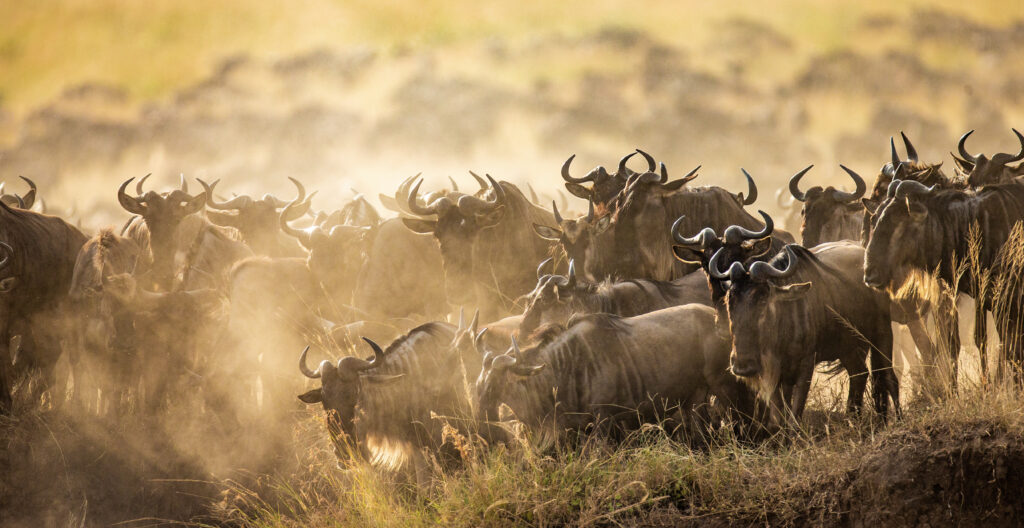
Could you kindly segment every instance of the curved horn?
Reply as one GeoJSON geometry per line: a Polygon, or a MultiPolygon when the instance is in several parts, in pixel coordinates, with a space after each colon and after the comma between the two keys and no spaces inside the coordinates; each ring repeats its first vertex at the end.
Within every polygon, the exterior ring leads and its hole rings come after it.
{"type": "Polygon", "coordinates": [[[660,179],[659,183],[663,184],[667,183],[669,178],[666,165],[662,162],[660,165],[660,179]]]}
{"type": "Polygon", "coordinates": [[[904,143],[908,159],[914,162],[918,162],[919,161],[917,152],[908,138],[903,131],[900,131],[901,136],[904,143]]]}
{"type": "Polygon", "coordinates": [[[497,182],[488,174],[485,175],[487,179],[491,185],[495,192],[495,198],[493,203],[496,205],[505,203],[506,197],[505,191],[501,185],[497,182]]]}
{"type": "Polygon", "coordinates": [[[798,258],[791,245],[787,245],[784,249],[788,257],[787,265],[785,269],[779,270],[767,262],[759,261],[752,264],[750,271],[751,278],[755,280],[762,281],[771,278],[785,278],[790,276],[795,273],[796,269],[795,263],[797,262],[798,258]]]}
{"type": "Polygon", "coordinates": [[[978,163],[977,162],[978,157],[970,155],[966,150],[965,144],[967,139],[975,130],[970,130],[961,137],[958,143],[958,152],[960,153],[961,157],[974,163],[978,163]]]}
{"type": "Polygon", "coordinates": [[[180,180],[179,189],[183,192],[187,194],[189,194],[188,185],[187,181],[182,172],[179,175],[180,180]]]}
{"type": "Polygon", "coordinates": [[[569,264],[567,278],[568,280],[565,286],[567,288],[574,288],[577,283],[575,265],[574,259],[570,259],[569,264]]]}
{"type": "Polygon", "coordinates": [[[30,189],[23,198],[27,208],[32,208],[36,200],[37,191],[37,187],[35,183],[31,180],[23,176],[19,176],[22,180],[26,182],[30,189]]]}
{"type": "MultiPolygon", "coordinates": [[[[703,165],[699,165],[693,169],[688,173],[681,179],[685,184],[694,179],[698,176],[697,172],[703,165]]],[[[663,174],[663,179],[667,181],[667,174],[663,174]]],[[[664,164],[661,166],[664,167],[664,164]]]]}
{"type": "Polygon", "coordinates": [[[530,199],[532,203],[537,204],[539,203],[539,198],[536,192],[532,186],[528,181],[526,185],[530,195],[530,199]]]}
{"type": "Polygon", "coordinates": [[[848,203],[861,199],[866,191],[866,183],[858,174],[844,165],[840,164],[840,167],[853,179],[856,186],[855,191],[851,193],[837,190],[833,192],[833,196],[836,200],[848,203]]]}
{"type": "Polygon", "coordinates": [[[992,157],[992,162],[996,164],[1002,165],[1019,161],[1024,159],[1024,136],[1015,128],[1012,130],[1017,137],[1021,145],[1021,148],[1018,154],[1012,155],[1005,153],[1001,153],[997,154],[992,157]]]}
{"type": "Polygon", "coordinates": [[[418,197],[418,192],[423,181],[421,178],[413,187],[408,196],[407,205],[412,213],[422,216],[436,214],[436,208],[430,207],[424,207],[420,206],[417,199],[418,197]]]}
{"type": "Polygon", "coordinates": [[[685,237],[679,231],[682,223],[685,219],[685,214],[675,220],[671,228],[672,236],[676,243],[686,246],[700,246],[705,249],[712,239],[717,238],[717,235],[713,229],[709,227],[705,227],[696,235],[692,237],[685,237]]]}
{"type": "Polygon", "coordinates": [[[6,242],[0,241],[0,246],[4,251],[4,255],[2,260],[0,260],[0,269],[4,268],[9,262],[14,252],[13,248],[6,242]]]}
{"type": "Polygon", "coordinates": [[[383,364],[385,355],[383,349],[376,343],[372,340],[362,335],[361,339],[367,343],[371,347],[374,352],[374,358],[364,365],[362,365],[355,369],[357,371],[367,370],[383,364]]]}
{"type": "Polygon", "coordinates": [[[304,200],[292,208],[293,210],[287,217],[287,221],[292,221],[297,220],[308,213],[311,208],[311,200],[317,195],[318,191],[314,191],[307,196],[304,200]]]}
{"type": "Polygon", "coordinates": [[[557,208],[557,205],[553,199],[552,202],[554,218],[556,222],[559,226],[562,224],[563,220],[557,208]]]}
{"type": "Polygon", "coordinates": [[[752,231],[737,225],[730,226],[725,230],[724,237],[727,244],[738,244],[746,240],[755,240],[762,239],[770,235],[774,229],[774,224],[773,220],[767,213],[762,210],[757,211],[763,217],[764,226],[761,231],[752,231]]]}
{"type": "Polygon", "coordinates": [[[455,181],[453,177],[449,175],[448,178],[450,181],[452,187],[452,191],[454,192],[458,192],[459,190],[457,182],[455,181]]]}
{"type": "Polygon", "coordinates": [[[553,261],[553,257],[549,257],[541,262],[537,268],[537,275],[538,279],[544,277],[544,268],[553,261]]]}
{"type": "Polygon", "coordinates": [[[720,248],[711,258],[708,264],[707,274],[713,278],[720,280],[733,280],[743,275],[746,271],[742,263],[737,261],[732,263],[726,273],[719,272],[720,268],[719,263],[724,254],[724,248],[720,248]]]}
{"type": "Polygon", "coordinates": [[[153,174],[148,172],[142,179],[137,182],[136,187],[136,195],[141,197],[144,193],[143,188],[144,182],[153,174]]]}
{"type": "Polygon", "coordinates": [[[318,367],[316,371],[309,370],[307,363],[307,355],[310,347],[306,346],[299,359],[299,366],[300,372],[310,379],[318,379],[322,377],[321,369],[318,367]]]}
{"type": "Polygon", "coordinates": [[[272,202],[275,208],[279,209],[285,207],[291,203],[302,203],[306,198],[306,190],[302,183],[292,177],[287,178],[296,186],[297,192],[297,196],[294,200],[290,202],[282,200],[272,195],[265,195],[263,200],[268,200],[272,202]]]}
{"type": "Polygon", "coordinates": [[[18,203],[18,207],[23,210],[26,210],[27,208],[24,200],[21,196],[16,194],[17,195],[14,195],[18,203]]]}
{"type": "Polygon", "coordinates": [[[814,166],[809,164],[809,166],[795,174],[789,181],[789,188],[790,192],[795,199],[803,203],[806,199],[805,193],[799,190],[799,180],[814,166]]]}
{"type": "Polygon", "coordinates": [[[649,154],[640,149],[636,149],[635,153],[636,152],[642,155],[645,159],[648,165],[647,172],[652,172],[656,169],[657,165],[654,158],[649,154]]]}
{"type": "Polygon", "coordinates": [[[479,186],[480,190],[487,190],[487,182],[481,177],[474,172],[469,170],[470,175],[475,179],[479,186]]]}
{"type": "Polygon", "coordinates": [[[890,139],[891,155],[891,163],[894,169],[899,165],[900,159],[897,152],[895,146],[894,139],[891,135],[890,139]]]}
{"type": "Polygon", "coordinates": [[[756,200],[758,195],[756,185],[753,179],[750,175],[746,170],[741,168],[741,172],[742,171],[747,180],[748,186],[748,194],[743,201],[743,205],[749,205],[753,204],[756,200]]]}
{"type": "MultiPolygon", "coordinates": [[[[628,154],[621,159],[618,166],[617,174],[622,175],[626,174],[627,168],[627,164],[628,160],[640,151],[635,151],[628,154]]],[[[653,166],[651,170],[653,171],[653,166]]]]}
{"type": "Polygon", "coordinates": [[[564,163],[561,169],[561,175],[564,181],[571,183],[575,183],[579,184],[591,181],[592,178],[588,176],[581,178],[575,178],[571,176],[569,172],[569,168],[571,164],[575,157],[575,153],[564,162],[564,163]]]}
{"type": "Polygon", "coordinates": [[[293,206],[298,204],[290,204],[279,214],[279,224],[281,229],[285,234],[297,239],[302,245],[308,249],[311,241],[311,234],[305,231],[296,229],[289,225],[289,220],[293,206]]]}
{"type": "Polygon", "coordinates": [[[134,179],[134,177],[125,181],[120,187],[118,191],[118,198],[119,202],[124,209],[133,214],[140,215],[144,213],[146,209],[144,200],[139,198],[128,195],[125,191],[127,187],[134,179]]]}

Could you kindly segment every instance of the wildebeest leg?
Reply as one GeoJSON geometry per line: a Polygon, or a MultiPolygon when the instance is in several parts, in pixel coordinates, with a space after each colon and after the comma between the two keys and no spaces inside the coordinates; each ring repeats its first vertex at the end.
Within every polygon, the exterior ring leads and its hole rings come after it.
{"type": "Polygon", "coordinates": [[[0,325],[0,414],[5,415],[10,414],[12,407],[12,396],[11,392],[12,382],[11,359],[9,351],[9,343],[10,337],[7,329],[5,325],[0,325]]]}
{"type": "Polygon", "coordinates": [[[974,341],[979,353],[980,371],[981,378],[983,383],[988,381],[987,341],[987,315],[986,304],[976,299],[975,302],[975,312],[974,341]]]}
{"type": "Polygon", "coordinates": [[[867,383],[868,370],[863,356],[857,357],[851,357],[847,356],[839,360],[849,376],[849,382],[847,404],[846,411],[848,415],[854,415],[858,414],[863,406],[863,398],[867,383]]]}
{"type": "Polygon", "coordinates": [[[889,399],[892,398],[895,409],[899,413],[899,396],[898,381],[893,368],[892,353],[893,336],[890,324],[885,319],[878,322],[880,334],[876,336],[869,351],[871,373],[872,379],[872,396],[876,412],[883,416],[887,416],[889,405],[889,399]]]}
{"type": "Polygon", "coordinates": [[[800,361],[798,369],[798,379],[792,390],[792,394],[788,400],[791,404],[792,408],[792,416],[798,423],[802,416],[807,401],[815,366],[815,360],[813,355],[808,355],[800,361]]]}

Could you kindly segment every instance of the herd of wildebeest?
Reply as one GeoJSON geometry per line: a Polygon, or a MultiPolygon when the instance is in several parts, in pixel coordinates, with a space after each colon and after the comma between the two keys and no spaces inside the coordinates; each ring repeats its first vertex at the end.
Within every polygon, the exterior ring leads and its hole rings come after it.
{"type": "Polygon", "coordinates": [[[1022,359],[1020,256],[1005,250],[1024,214],[1024,151],[1024,136],[1014,130],[1022,145],[1019,154],[973,155],[965,148],[970,132],[960,138],[951,175],[937,162],[923,161],[903,132],[904,158],[890,138],[891,154],[871,185],[845,165],[853,190],[808,185],[810,166],[790,178],[786,226],[800,225],[801,244],[763,211],[748,212],[759,196],[754,177],[743,170],[749,189],[739,194],[717,186],[693,186],[699,167],[677,180],[642,149],[623,157],[614,172],[600,166],[579,177],[571,156],[560,169],[567,192],[581,199],[577,215],[561,191],[561,204],[542,205],[533,190],[472,173],[475,190],[425,190],[416,175],[379,200],[398,216],[383,218],[361,194],[334,212],[317,212],[300,181],[294,200],[217,195],[217,180],[193,195],[185,179],[170,192],[145,191],[146,178],[125,180],[115,195],[131,217],[119,232],[108,228],[91,237],[58,216],[45,214],[33,182],[27,195],[3,194],[0,203],[0,298],[2,302],[0,413],[18,412],[14,401],[78,406],[96,414],[144,412],[174,404],[184,394],[201,394],[211,413],[224,406],[223,384],[252,386],[253,406],[292,401],[302,383],[316,387],[298,396],[306,404],[322,404],[339,457],[357,455],[380,462],[385,446],[409,453],[449,453],[458,434],[495,443],[507,439],[510,419],[548,439],[585,431],[617,438],[646,424],[658,424],[691,438],[728,423],[738,434],[755,436],[800,422],[816,367],[848,374],[847,413],[859,413],[870,377],[874,409],[882,416],[900,411],[900,383],[893,367],[893,324],[908,327],[923,364],[938,364],[945,349],[955,357],[960,348],[955,301],[906,293],[905,283],[922,274],[975,299],[975,333],[985,377],[986,319],[991,313],[999,330],[999,371],[1014,379],[1022,359]],[[308,343],[328,358],[311,368],[308,343]],[[928,331],[929,318],[949,324],[944,331],[928,331]],[[66,356],[69,374],[56,376],[60,357],[66,356]],[[979,272],[998,286],[979,287],[979,272]],[[350,355],[353,350],[373,351],[366,358],[350,355]],[[28,395],[12,400],[14,388],[28,395]]]}

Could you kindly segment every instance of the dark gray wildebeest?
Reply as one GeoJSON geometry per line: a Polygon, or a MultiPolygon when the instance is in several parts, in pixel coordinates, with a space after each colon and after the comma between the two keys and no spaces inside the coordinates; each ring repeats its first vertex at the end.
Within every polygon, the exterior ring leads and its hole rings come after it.
{"type": "Polygon", "coordinates": [[[858,175],[843,165],[839,165],[852,178],[856,189],[852,192],[842,191],[831,186],[825,188],[815,186],[803,191],[799,188],[800,179],[814,166],[810,165],[792,177],[789,182],[789,190],[793,197],[804,205],[801,210],[802,221],[801,228],[802,246],[812,247],[824,242],[840,240],[859,240],[863,225],[863,206],[861,201],[866,191],[866,182],[858,175]]]}
{"type": "Polygon", "coordinates": [[[627,167],[628,160],[638,153],[643,156],[648,165],[646,172],[654,172],[656,168],[656,162],[652,156],[636,148],[633,153],[628,154],[620,160],[617,170],[614,174],[609,174],[603,166],[596,167],[583,177],[577,178],[570,176],[570,166],[575,157],[575,154],[569,157],[561,168],[561,175],[565,183],[566,189],[573,195],[591,202],[596,208],[600,217],[610,212],[610,207],[612,202],[625,186],[629,178],[638,174],[627,167]],[[584,188],[583,183],[591,183],[591,188],[584,188]]]}
{"type": "Polygon", "coordinates": [[[25,195],[11,194],[6,194],[5,183],[0,183],[0,201],[2,201],[12,208],[17,208],[41,213],[45,213],[45,205],[41,197],[37,197],[37,186],[33,181],[23,176],[18,176],[29,186],[29,190],[25,195]]]}
{"type": "Polygon", "coordinates": [[[959,172],[964,175],[970,187],[977,188],[994,183],[1004,183],[1024,174],[1024,164],[1013,167],[1007,165],[1024,160],[1024,135],[1015,129],[1011,129],[1021,144],[1018,154],[998,153],[989,158],[983,154],[971,155],[966,149],[966,140],[974,131],[972,130],[963,135],[958,143],[958,151],[961,157],[953,156],[959,172]]]}
{"type": "Polygon", "coordinates": [[[133,239],[142,248],[144,257],[136,269],[136,275],[144,289],[172,291],[181,271],[181,282],[193,289],[195,280],[185,276],[193,271],[208,278],[208,283],[222,285],[232,265],[239,259],[252,253],[246,248],[239,248],[237,230],[215,226],[197,213],[203,210],[206,202],[206,192],[190,195],[183,177],[179,189],[162,193],[151,191],[143,193],[143,185],[148,175],[136,184],[136,197],[126,193],[126,188],[135,178],[127,180],[118,190],[118,198],[122,208],[135,215],[124,226],[120,234],[133,239]],[[203,262],[216,268],[200,268],[195,270],[179,270],[178,260],[189,262],[203,262]]]}
{"type": "MultiPolygon", "coordinates": [[[[978,190],[946,190],[926,187],[920,182],[895,180],[891,185],[888,197],[874,214],[872,235],[865,256],[863,281],[872,287],[890,290],[900,289],[915,273],[937,272],[937,278],[944,283],[976,298],[976,327],[983,326],[986,310],[993,313],[1003,350],[1003,358],[1015,372],[1020,369],[1024,350],[1021,314],[1020,249],[1006,245],[1024,217],[1024,182],[1016,180],[1006,183],[988,185],[978,190]]],[[[982,346],[982,366],[987,363],[982,346]]]]}
{"type": "Polygon", "coordinates": [[[454,306],[479,307],[483,321],[492,321],[514,310],[514,301],[532,289],[535,282],[534,267],[552,252],[551,243],[536,236],[533,226],[537,224],[553,227],[555,223],[552,213],[531,204],[517,187],[507,182],[497,183],[488,174],[489,190],[485,199],[464,195],[455,200],[448,196],[443,196],[426,205],[421,205],[416,199],[422,180],[413,187],[408,200],[409,210],[423,218],[402,218],[405,225],[414,232],[433,235],[438,241],[443,261],[447,299],[454,306]]]}
{"type": "MultiPolygon", "coordinates": [[[[40,372],[43,377],[38,387],[40,392],[55,384],[55,366],[62,352],[61,342],[67,333],[65,308],[77,256],[87,237],[80,231],[60,218],[11,207],[0,200],[0,241],[3,241],[0,272],[0,413],[9,412],[11,407],[11,382],[16,373],[26,370],[40,372]],[[9,349],[11,338],[17,335],[22,338],[17,352],[9,349]]],[[[53,391],[53,402],[58,405],[63,398],[58,387],[53,391]]]]}
{"type": "Polygon", "coordinates": [[[725,273],[718,272],[721,254],[712,258],[708,271],[718,279],[729,281],[726,303],[733,343],[732,372],[748,381],[769,404],[773,424],[777,427],[802,416],[815,367],[819,363],[837,361],[850,377],[847,411],[853,413],[861,408],[869,370],[864,362],[869,356],[875,408],[881,414],[887,414],[890,397],[898,413],[899,405],[899,387],[891,362],[892,335],[888,297],[860,282],[858,261],[865,251],[853,242],[834,242],[815,248],[816,254],[798,245],[789,245],[769,262],[756,261],[747,267],[741,262],[733,262],[725,273]],[[822,261],[829,252],[828,259],[834,266],[822,261]]]}
{"type": "MultiPolygon", "coordinates": [[[[762,224],[742,207],[753,203],[757,196],[756,185],[748,173],[743,171],[749,185],[749,194],[745,196],[741,193],[737,195],[719,187],[688,188],[682,185],[694,177],[694,173],[670,183],[664,170],[661,174],[649,173],[636,176],[621,194],[614,221],[614,248],[602,248],[602,252],[615,255],[618,271],[614,276],[621,278],[644,278],[660,280],[671,280],[695,270],[697,266],[685,265],[673,257],[671,227],[681,216],[686,218],[676,227],[681,233],[696,233],[707,226],[720,233],[733,224],[756,232],[764,228],[762,224]]],[[[775,237],[786,243],[794,241],[791,234],[775,229],[775,237]]]]}
{"type": "Polygon", "coordinates": [[[469,398],[471,383],[479,371],[482,359],[474,343],[478,336],[471,327],[461,328],[445,323],[435,322],[419,326],[391,343],[385,350],[372,341],[366,340],[375,353],[371,358],[344,357],[335,362],[324,360],[314,372],[306,364],[306,349],[300,357],[299,369],[307,378],[319,379],[321,386],[298,396],[306,404],[320,403],[328,414],[328,430],[335,444],[339,461],[357,453],[375,465],[395,469],[409,462],[418,473],[423,467],[423,451],[428,450],[449,460],[456,457],[452,444],[443,432],[447,424],[466,437],[476,431],[469,419],[473,415],[469,398]]]}
{"type": "MultiPolygon", "coordinates": [[[[593,239],[596,233],[605,231],[595,229],[596,216],[593,201],[589,202],[588,215],[574,219],[567,219],[562,217],[556,204],[552,200],[552,209],[556,225],[555,227],[539,224],[534,224],[534,229],[538,236],[546,240],[559,243],[566,261],[576,261],[577,269],[585,273],[586,269],[587,255],[591,248],[598,247],[599,243],[594,243],[593,239]]],[[[605,222],[610,221],[610,217],[606,215],[601,220],[605,222]]]]}
{"type": "Polygon", "coordinates": [[[619,436],[646,423],[670,422],[676,410],[682,411],[685,426],[698,418],[708,418],[706,404],[712,394],[725,406],[734,406],[743,416],[751,416],[752,401],[744,386],[729,371],[729,342],[716,330],[715,313],[711,307],[692,304],[673,307],[630,318],[604,314],[591,314],[573,318],[563,331],[550,331],[539,343],[520,352],[514,341],[510,354],[486,354],[476,388],[480,421],[492,422],[497,419],[500,405],[507,405],[518,420],[539,435],[542,445],[551,442],[567,432],[585,432],[593,427],[619,436]]]}
{"type": "Polygon", "coordinates": [[[289,178],[297,189],[297,197],[291,202],[282,200],[268,193],[260,199],[255,199],[247,195],[238,195],[225,202],[218,202],[213,195],[219,180],[209,184],[197,179],[205,190],[207,207],[206,218],[216,225],[233,228],[239,232],[243,240],[256,255],[274,257],[302,257],[305,253],[296,241],[282,233],[279,220],[282,215],[282,210],[292,203],[296,204],[290,208],[286,221],[293,221],[299,219],[309,211],[311,200],[315,192],[307,197],[305,187],[296,178],[289,178]]]}
{"type": "Polygon", "coordinates": [[[564,326],[573,314],[605,313],[627,317],[652,312],[660,309],[692,303],[710,305],[711,299],[704,273],[700,271],[692,273],[674,281],[654,281],[639,279],[630,279],[619,282],[605,281],[595,283],[577,280],[575,263],[570,261],[568,275],[542,275],[539,267],[537,285],[528,296],[519,332],[524,339],[539,330],[553,324],[564,326]]]}

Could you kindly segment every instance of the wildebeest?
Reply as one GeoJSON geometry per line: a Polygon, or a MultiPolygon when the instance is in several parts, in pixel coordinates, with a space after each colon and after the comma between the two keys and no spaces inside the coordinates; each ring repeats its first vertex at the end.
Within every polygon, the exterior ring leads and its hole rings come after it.
{"type": "Polygon", "coordinates": [[[815,367],[819,362],[838,361],[850,376],[847,410],[852,413],[860,409],[867,381],[865,359],[869,357],[875,408],[883,415],[888,411],[890,397],[898,413],[899,403],[898,381],[892,369],[892,335],[888,297],[860,283],[858,260],[864,253],[863,248],[853,243],[837,242],[815,248],[816,254],[800,246],[790,245],[769,262],[753,262],[749,267],[734,261],[725,273],[719,271],[720,254],[712,258],[708,271],[718,279],[729,281],[726,303],[733,344],[732,371],[757,387],[762,398],[769,402],[774,422],[781,426],[788,408],[797,421],[802,416],[815,367]],[[826,265],[818,256],[827,251],[833,252],[832,262],[845,261],[841,266],[826,265]]]}
{"type": "Polygon", "coordinates": [[[423,217],[436,216],[435,220],[424,218],[402,218],[405,225],[414,232],[433,235],[439,243],[445,272],[446,295],[450,304],[479,308],[485,321],[490,321],[510,312],[516,299],[534,288],[534,266],[551,252],[551,244],[535,235],[533,225],[538,224],[553,227],[555,223],[553,214],[530,203],[517,187],[507,182],[497,182],[488,175],[489,195],[486,200],[464,194],[456,200],[444,195],[424,206],[416,201],[421,181],[414,186],[408,200],[409,211],[423,217]]]}
{"type": "Polygon", "coordinates": [[[61,339],[65,337],[66,324],[63,312],[71,283],[76,259],[79,251],[86,241],[86,235],[60,218],[11,207],[0,201],[0,241],[4,241],[2,260],[4,264],[0,270],[0,381],[0,412],[7,412],[11,406],[10,382],[13,375],[9,368],[12,358],[8,347],[14,335],[21,335],[20,364],[30,369],[41,371],[43,375],[43,387],[53,386],[55,379],[54,367],[61,353],[61,339]]]}
{"type": "Polygon", "coordinates": [[[1024,217],[1024,182],[1017,181],[988,185],[976,191],[929,188],[918,182],[896,180],[891,184],[888,196],[874,216],[873,232],[865,256],[863,281],[873,287],[894,290],[900,288],[914,272],[937,272],[938,279],[974,297],[977,305],[976,326],[984,325],[986,309],[995,315],[1005,359],[1019,369],[1022,350],[1020,320],[1021,307],[1018,256],[1015,248],[1004,249],[1014,230],[1024,217]],[[987,288],[982,277],[989,277],[987,288]]]}
{"type": "Polygon", "coordinates": [[[669,307],[693,303],[710,305],[711,301],[704,272],[695,272],[674,281],[654,281],[639,279],[630,279],[618,282],[606,281],[595,283],[577,280],[575,263],[570,261],[568,276],[545,275],[539,276],[537,285],[528,296],[519,332],[520,336],[528,337],[535,331],[552,324],[565,325],[572,314],[605,313],[627,317],[638,315],[669,307]]]}
{"type": "Polygon", "coordinates": [[[789,189],[794,198],[804,204],[801,210],[802,222],[801,228],[802,246],[812,247],[824,242],[839,240],[855,240],[859,238],[863,225],[863,206],[860,201],[866,191],[866,184],[862,178],[844,165],[839,165],[854,180],[855,188],[853,192],[841,191],[831,186],[825,188],[815,186],[802,192],[799,187],[800,179],[814,166],[810,165],[792,177],[789,182],[789,189]]]}
{"type": "MultiPolygon", "coordinates": [[[[743,205],[753,203],[757,196],[756,185],[748,173],[743,171],[749,186],[748,196],[737,195],[719,187],[688,188],[683,185],[695,176],[695,171],[680,180],[669,182],[666,172],[662,170],[661,174],[649,173],[636,176],[620,197],[614,221],[614,248],[606,248],[606,252],[615,253],[619,278],[646,278],[660,280],[670,280],[695,270],[695,266],[684,265],[673,257],[671,227],[680,217],[686,217],[677,227],[682,233],[694,233],[709,227],[720,233],[733,224],[751,230],[761,230],[764,225],[743,209],[743,205]]],[[[794,241],[791,234],[775,229],[775,237],[786,243],[794,241]]]]}
{"type": "MultiPolygon", "coordinates": [[[[567,260],[576,261],[579,270],[586,270],[586,260],[588,251],[594,246],[592,239],[595,233],[594,224],[597,219],[595,212],[593,201],[589,201],[588,215],[575,219],[567,219],[562,217],[556,204],[552,200],[552,209],[556,226],[553,227],[541,224],[534,224],[533,229],[541,238],[554,242],[558,242],[567,260]]],[[[610,217],[606,216],[602,220],[610,221],[610,217]]]]}
{"type": "MultiPolygon", "coordinates": [[[[371,340],[366,340],[375,353],[371,358],[344,357],[334,363],[325,359],[314,372],[306,364],[306,349],[299,359],[299,369],[306,377],[320,380],[321,386],[299,396],[307,404],[320,403],[328,414],[329,433],[343,446],[347,442],[350,447],[376,465],[398,467],[412,457],[415,469],[419,468],[423,448],[437,453],[446,443],[443,417],[453,418],[451,425],[469,435],[466,418],[472,417],[469,384],[480,368],[481,358],[474,345],[476,337],[473,327],[459,328],[447,323],[435,322],[419,326],[393,342],[384,350],[371,340]]],[[[347,454],[336,448],[339,459],[347,454]]]]}
{"type": "MultiPolygon", "coordinates": [[[[146,175],[136,184],[136,197],[125,193],[127,187],[135,178],[130,178],[121,185],[118,191],[118,200],[125,210],[135,215],[122,229],[121,235],[131,238],[152,256],[150,262],[140,262],[139,275],[150,274],[152,284],[165,291],[171,291],[175,276],[175,257],[181,244],[189,244],[193,240],[180,240],[179,228],[183,220],[203,210],[206,200],[206,192],[195,195],[189,194],[187,184],[182,176],[180,188],[172,191],[161,193],[150,191],[143,194],[143,184],[150,175],[146,175]]],[[[190,231],[195,231],[201,228],[198,224],[190,231]]]]}
{"type": "Polygon", "coordinates": [[[729,343],[715,329],[715,312],[710,307],[691,304],[673,307],[630,318],[604,314],[592,314],[574,318],[564,331],[550,334],[538,344],[520,352],[514,342],[510,355],[487,354],[476,385],[479,418],[486,421],[496,420],[500,404],[506,404],[521,422],[544,437],[558,437],[567,430],[582,431],[593,425],[612,432],[635,429],[642,423],[657,423],[670,418],[677,407],[688,419],[695,410],[703,418],[709,396],[713,395],[724,404],[736,407],[746,417],[752,410],[744,387],[728,370],[729,343]]]}
{"type": "Polygon", "coordinates": [[[297,188],[297,197],[291,202],[284,201],[270,194],[266,194],[260,199],[255,199],[247,195],[239,195],[225,202],[218,202],[213,194],[219,180],[209,184],[197,179],[205,189],[206,205],[211,209],[206,212],[207,218],[215,225],[237,229],[245,243],[258,255],[274,257],[294,257],[303,256],[304,252],[294,240],[286,236],[281,232],[279,220],[283,209],[291,203],[296,204],[288,209],[287,221],[294,221],[307,213],[313,194],[307,197],[305,187],[296,178],[289,178],[297,188]]]}
{"type": "Polygon", "coordinates": [[[87,241],[78,254],[69,293],[69,299],[73,310],[74,340],[69,359],[74,377],[73,399],[79,399],[88,408],[94,405],[97,413],[115,410],[129,386],[131,374],[135,367],[136,355],[136,337],[133,314],[120,295],[113,295],[108,289],[109,280],[114,275],[133,274],[142,252],[134,240],[119,236],[107,228],[87,241]]]}
{"type": "Polygon", "coordinates": [[[609,174],[603,166],[596,167],[583,177],[577,178],[570,176],[570,166],[575,157],[575,153],[566,160],[561,169],[561,175],[565,183],[566,189],[575,196],[587,200],[597,207],[599,215],[607,214],[610,203],[625,186],[629,178],[638,174],[627,167],[627,163],[631,157],[638,153],[643,156],[648,165],[647,172],[654,172],[656,168],[656,163],[653,157],[640,149],[635,150],[620,160],[617,170],[614,174],[609,174]],[[590,182],[592,188],[588,189],[581,184],[590,182]]]}
{"type": "Polygon", "coordinates": [[[1011,129],[1021,143],[1021,150],[1016,154],[998,153],[989,158],[983,154],[971,155],[966,149],[966,140],[975,131],[972,130],[963,135],[958,142],[958,151],[961,157],[953,156],[959,168],[966,176],[967,182],[970,187],[979,188],[987,184],[1006,182],[1024,174],[1024,164],[1009,168],[1008,164],[1024,160],[1024,135],[1015,129],[1011,129]]]}

